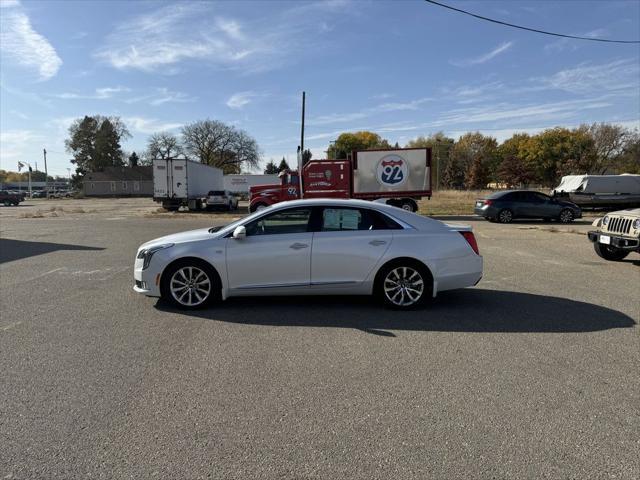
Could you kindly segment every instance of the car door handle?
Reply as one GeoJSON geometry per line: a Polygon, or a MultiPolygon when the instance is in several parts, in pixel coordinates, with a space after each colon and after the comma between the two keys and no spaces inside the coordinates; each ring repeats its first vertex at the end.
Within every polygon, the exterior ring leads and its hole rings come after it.
{"type": "Polygon", "coordinates": [[[387,242],[383,240],[373,240],[368,243],[373,246],[378,246],[386,244],[387,242]]]}
{"type": "Polygon", "coordinates": [[[303,248],[308,248],[309,244],[295,243],[291,245],[290,246],[289,248],[296,250],[305,249],[303,248]]]}

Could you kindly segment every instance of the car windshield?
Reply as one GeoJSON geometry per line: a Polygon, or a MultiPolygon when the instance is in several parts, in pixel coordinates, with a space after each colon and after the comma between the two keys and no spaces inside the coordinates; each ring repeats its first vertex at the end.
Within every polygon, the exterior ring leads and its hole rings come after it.
{"type": "Polygon", "coordinates": [[[208,229],[209,233],[214,233],[222,236],[232,231],[239,225],[243,223],[249,222],[253,219],[263,214],[267,209],[271,209],[271,207],[267,207],[266,209],[261,209],[246,217],[241,218],[229,224],[221,226],[215,226],[208,229]]]}

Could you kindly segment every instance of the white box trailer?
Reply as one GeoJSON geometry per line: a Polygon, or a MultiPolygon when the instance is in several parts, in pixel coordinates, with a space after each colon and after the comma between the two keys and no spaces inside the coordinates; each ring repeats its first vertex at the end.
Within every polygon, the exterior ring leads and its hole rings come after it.
{"type": "Polygon", "coordinates": [[[181,206],[186,206],[191,210],[200,210],[206,202],[207,193],[212,190],[223,190],[223,170],[201,163],[184,159],[153,160],[154,201],[162,203],[163,207],[169,210],[176,210],[181,206]]]}
{"type": "Polygon", "coordinates": [[[278,174],[230,174],[224,176],[224,189],[234,193],[243,193],[248,194],[250,187],[258,185],[272,184],[280,182],[278,174]]]}

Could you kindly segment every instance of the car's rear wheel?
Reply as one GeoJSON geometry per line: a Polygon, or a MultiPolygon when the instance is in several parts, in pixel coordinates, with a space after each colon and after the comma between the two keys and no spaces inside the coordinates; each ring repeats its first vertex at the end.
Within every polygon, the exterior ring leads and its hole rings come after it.
{"type": "Polygon", "coordinates": [[[499,212],[497,216],[497,220],[501,223],[511,223],[513,219],[513,212],[508,209],[504,209],[499,212]]]}
{"type": "Polygon", "coordinates": [[[173,264],[163,273],[161,289],[162,298],[182,309],[191,310],[206,307],[216,296],[220,289],[218,279],[213,270],[209,265],[203,262],[194,259],[178,262],[173,264]]]}
{"type": "Polygon", "coordinates": [[[7,207],[12,205],[12,202],[9,200],[4,200],[3,204],[5,205],[3,206],[7,206],[7,207]]]}
{"type": "Polygon", "coordinates": [[[409,309],[414,308],[424,303],[432,294],[432,283],[431,276],[425,268],[413,262],[395,262],[384,267],[377,277],[376,293],[386,306],[396,309],[409,309]]]}
{"type": "Polygon", "coordinates": [[[560,214],[558,218],[561,223],[570,223],[574,220],[574,216],[573,212],[569,209],[563,209],[560,213],[560,214]]]}
{"type": "Polygon", "coordinates": [[[602,258],[609,261],[619,261],[623,259],[628,256],[629,252],[625,251],[609,245],[604,245],[599,242],[594,243],[594,248],[597,254],[602,258]]]}

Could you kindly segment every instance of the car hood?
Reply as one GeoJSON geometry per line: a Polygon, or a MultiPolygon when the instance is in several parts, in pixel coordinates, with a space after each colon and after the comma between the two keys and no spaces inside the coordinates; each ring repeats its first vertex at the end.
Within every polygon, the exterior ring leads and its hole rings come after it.
{"type": "Polygon", "coordinates": [[[216,238],[215,237],[215,233],[210,233],[208,228],[200,229],[177,233],[157,238],[144,243],[140,248],[145,248],[168,243],[173,243],[175,244],[216,238]]]}

